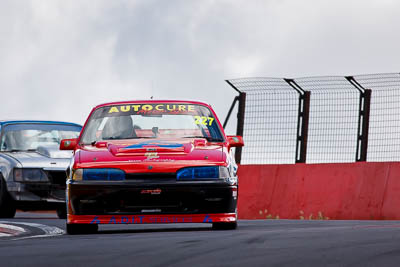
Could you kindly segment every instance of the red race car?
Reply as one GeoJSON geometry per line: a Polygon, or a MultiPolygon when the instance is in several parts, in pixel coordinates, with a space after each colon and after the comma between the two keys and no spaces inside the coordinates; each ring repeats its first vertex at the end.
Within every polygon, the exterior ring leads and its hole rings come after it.
{"type": "Polygon", "coordinates": [[[233,155],[232,147],[243,146],[243,139],[239,136],[226,136],[215,113],[209,105],[200,102],[186,101],[155,101],[131,101],[102,104],[93,109],[82,130],[79,138],[62,140],[60,146],[61,150],[76,150],[69,169],[69,178],[67,182],[67,234],[74,234],[97,231],[99,224],[188,223],[212,223],[214,229],[235,229],[237,225],[237,195],[238,191],[237,168],[233,155]]]}

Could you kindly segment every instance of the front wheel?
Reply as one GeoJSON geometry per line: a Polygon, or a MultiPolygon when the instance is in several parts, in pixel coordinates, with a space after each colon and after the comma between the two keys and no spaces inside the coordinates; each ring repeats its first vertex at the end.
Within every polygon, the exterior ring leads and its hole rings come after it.
{"type": "Polygon", "coordinates": [[[14,218],[14,217],[16,213],[16,207],[15,202],[7,191],[6,184],[2,177],[0,175],[0,218],[14,218]]]}
{"type": "Polygon", "coordinates": [[[212,228],[215,230],[233,230],[237,228],[237,222],[227,222],[229,223],[223,222],[212,223],[212,228]]]}
{"type": "Polygon", "coordinates": [[[59,219],[66,219],[67,217],[66,206],[64,205],[58,208],[57,209],[57,215],[59,219]]]}
{"type": "Polygon", "coordinates": [[[97,232],[98,230],[98,225],[96,224],[66,224],[66,230],[67,234],[71,235],[80,234],[93,234],[97,232]]]}

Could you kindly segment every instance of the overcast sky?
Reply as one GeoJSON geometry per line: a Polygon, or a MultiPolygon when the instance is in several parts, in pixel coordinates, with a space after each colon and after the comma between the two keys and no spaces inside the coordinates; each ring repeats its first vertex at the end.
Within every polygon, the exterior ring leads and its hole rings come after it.
{"type": "Polygon", "coordinates": [[[390,0],[336,0],[332,1],[270,0],[259,1],[239,0],[214,1],[210,0],[108,1],[45,1],[1,0],[0,8],[0,119],[31,119],[64,120],[83,124],[93,106],[110,101],[137,99],[148,99],[152,96],[156,99],[194,99],[209,102],[223,121],[235,93],[223,80],[230,78],[259,76],[276,77],[294,77],[328,75],[348,75],[400,71],[400,1],[390,0]]]}

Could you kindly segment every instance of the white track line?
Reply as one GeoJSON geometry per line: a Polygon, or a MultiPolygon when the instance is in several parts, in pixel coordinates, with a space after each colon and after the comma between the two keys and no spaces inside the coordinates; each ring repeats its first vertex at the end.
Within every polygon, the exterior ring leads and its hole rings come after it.
{"type": "MultiPolygon", "coordinates": [[[[36,235],[18,238],[12,239],[14,240],[27,239],[31,238],[44,237],[50,237],[55,236],[62,235],[65,233],[64,230],[61,229],[57,227],[40,224],[35,223],[19,222],[0,221],[0,225],[2,223],[10,223],[20,225],[30,226],[31,227],[38,228],[46,233],[41,235],[36,235]]],[[[19,227],[15,226],[13,226],[22,229],[25,233],[25,230],[19,227]]],[[[6,225],[9,226],[11,225],[6,225]]]]}
{"type": "Polygon", "coordinates": [[[0,237],[5,237],[12,236],[10,234],[0,233],[0,237]]]}
{"type": "Polygon", "coordinates": [[[0,223],[0,235],[1,237],[8,236],[15,236],[25,232],[26,231],[22,228],[17,226],[6,224],[0,223]]]}

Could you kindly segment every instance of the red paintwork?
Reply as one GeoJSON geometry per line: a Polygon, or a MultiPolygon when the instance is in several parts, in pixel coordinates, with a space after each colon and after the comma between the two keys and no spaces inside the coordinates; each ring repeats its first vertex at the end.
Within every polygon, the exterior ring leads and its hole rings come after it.
{"type": "Polygon", "coordinates": [[[78,139],[76,138],[72,138],[74,139],[65,139],[61,140],[60,145],[60,150],[74,150],[76,148],[77,142],[78,139]]]}
{"type": "MultiPolygon", "coordinates": [[[[168,132],[164,132],[160,131],[158,139],[142,139],[120,140],[101,141],[93,145],[80,145],[79,143],[88,121],[86,121],[80,136],[77,141],[73,162],[72,169],[85,168],[116,168],[124,170],[127,173],[161,173],[165,172],[170,173],[175,172],[181,168],[191,166],[208,166],[213,165],[224,166],[228,165],[230,145],[229,140],[232,142],[232,138],[228,139],[224,132],[221,124],[211,106],[204,103],[192,101],[156,100],[150,101],[130,101],[109,103],[96,106],[90,114],[88,119],[96,109],[107,106],[134,104],[179,103],[186,104],[201,105],[210,109],[221,131],[225,141],[221,142],[209,142],[202,138],[178,138],[172,139],[168,136],[168,132]],[[178,146],[166,147],[158,146],[156,143],[161,141],[176,144],[178,146]],[[128,146],[136,145],[141,143],[147,143],[141,148],[129,148],[128,146]]],[[[163,223],[186,222],[200,223],[204,222],[208,223],[215,222],[235,222],[237,218],[237,213],[205,214],[151,215],[147,214],[139,215],[74,215],[72,210],[71,203],[68,201],[68,223],[92,223],[95,218],[94,223],[114,223],[114,219],[118,222],[123,223],[135,223],[139,220],[140,223],[163,223]],[[126,218],[130,218],[125,222],[126,218]]],[[[150,132],[138,130],[137,136],[150,136],[150,132]]],[[[239,139],[239,144],[243,145],[243,140],[240,138],[234,141],[236,147],[239,139]]],[[[192,131],[187,135],[198,135],[202,133],[192,131]]]]}
{"type": "Polygon", "coordinates": [[[227,136],[229,145],[231,147],[240,147],[244,146],[244,142],[242,137],[240,136],[227,136]]]}
{"type": "Polygon", "coordinates": [[[99,215],[101,216],[93,215],[68,215],[67,223],[94,224],[142,224],[165,223],[202,223],[225,222],[236,222],[236,213],[220,213],[218,214],[184,214],[152,215],[147,214],[133,215],[99,215]]]}
{"type": "MultiPolygon", "coordinates": [[[[222,131],[225,141],[218,143],[210,143],[201,139],[190,139],[186,138],[178,139],[165,139],[169,142],[183,144],[183,147],[177,148],[164,148],[157,147],[157,157],[150,157],[145,149],[122,149],[125,147],[144,142],[148,143],[160,141],[164,139],[143,139],[121,140],[112,140],[105,142],[99,142],[96,146],[86,145],[79,145],[79,139],[75,152],[73,168],[118,168],[123,170],[128,173],[152,172],[156,173],[169,172],[174,172],[183,167],[192,166],[200,166],[215,165],[226,166],[228,154],[230,148],[229,143],[222,126],[215,113],[209,105],[204,103],[194,101],[162,100],[150,100],[145,101],[134,101],[116,102],[99,105],[94,108],[89,116],[99,107],[129,104],[137,104],[176,103],[202,105],[210,109],[219,127],[222,131]],[[147,166],[152,165],[151,171],[147,166]]],[[[88,121],[87,119],[81,133],[80,139],[88,121]]],[[[146,145],[146,148],[151,148],[151,145],[146,145]]]]}
{"type": "MultiPolygon", "coordinates": [[[[107,168],[120,168],[128,173],[155,172],[153,173],[168,172],[174,172],[182,167],[191,166],[226,165],[227,149],[227,145],[223,143],[217,144],[219,145],[198,142],[198,144],[196,139],[184,139],[168,140],[172,142],[183,144],[183,148],[157,148],[157,158],[150,158],[146,155],[147,151],[139,149],[131,150],[127,149],[122,151],[123,147],[144,142],[140,139],[125,141],[111,141],[104,147],[83,146],[77,151],[75,161],[75,168],[94,168],[98,167],[107,168]],[[150,165],[154,167],[150,171],[147,167],[150,165]]],[[[146,142],[151,142],[153,139],[146,139],[146,142]]]]}
{"type": "Polygon", "coordinates": [[[386,220],[400,220],[400,162],[360,162],[358,163],[305,164],[259,165],[241,165],[239,168],[240,186],[238,202],[238,213],[240,219],[261,219],[278,217],[282,219],[319,219],[386,220]]]}

